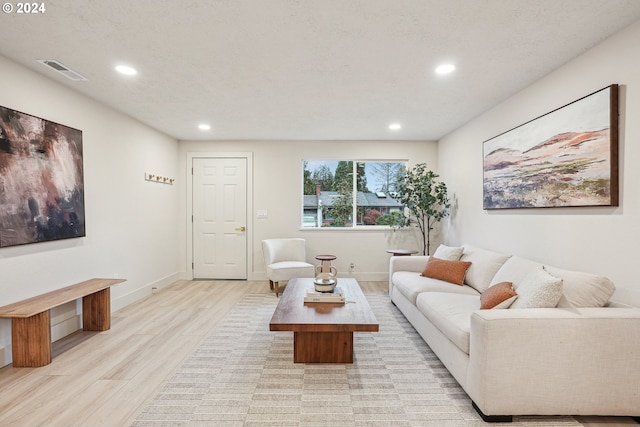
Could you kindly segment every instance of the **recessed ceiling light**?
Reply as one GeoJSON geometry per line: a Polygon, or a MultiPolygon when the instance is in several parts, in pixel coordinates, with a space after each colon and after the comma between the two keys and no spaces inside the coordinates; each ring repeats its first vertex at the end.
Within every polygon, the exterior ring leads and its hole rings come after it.
{"type": "Polygon", "coordinates": [[[129,66],[124,65],[120,65],[115,67],[116,71],[120,73],[125,75],[132,76],[137,74],[137,70],[129,66]]]}
{"type": "Polygon", "coordinates": [[[401,124],[397,123],[391,123],[388,128],[391,130],[400,130],[402,128],[401,124]]]}
{"type": "Polygon", "coordinates": [[[436,73],[441,75],[448,74],[452,72],[456,69],[455,65],[451,64],[443,64],[439,66],[435,69],[436,73]]]}
{"type": "Polygon", "coordinates": [[[206,131],[211,129],[211,126],[208,124],[199,124],[198,127],[201,130],[206,131]]]}

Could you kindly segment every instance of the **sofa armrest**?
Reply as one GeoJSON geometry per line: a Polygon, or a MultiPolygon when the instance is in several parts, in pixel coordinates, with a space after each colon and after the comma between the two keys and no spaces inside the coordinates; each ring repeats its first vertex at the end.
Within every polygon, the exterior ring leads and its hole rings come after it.
{"type": "Polygon", "coordinates": [[[390,259],[390,275],[397,271],[407,271],[420,272],[424,271],[429,256],[392,256],[390,259]]]}
{"type": "Polygon", "coordinates": [[[638,416],[640,405],[640,371],[636,365],[640,354],[640,308],[552,308],[548,309],[496,310],[479,310],[471,314],[469,365],[465,390],[485,415],[521,415],[525,414],[548,415],[570,412],[575,415],[605,415],[638,416]]]}
{"type": "Polygon", "coordinates": [[[389,292],[390,296],[393,287],[392,278],[393,274],[398,271],[405,271],[420,272],[424,271],[429,256],[393,256],[390,258],[389,271],[389,292]]]}

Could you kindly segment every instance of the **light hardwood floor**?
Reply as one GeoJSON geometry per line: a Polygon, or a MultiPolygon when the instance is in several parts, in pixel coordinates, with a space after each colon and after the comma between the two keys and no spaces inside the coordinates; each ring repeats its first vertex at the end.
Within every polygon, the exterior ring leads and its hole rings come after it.
{"type": "MultiPolygon", "coordinates": [[[[179,281],[152,295],[113,314],[111,329],[105,332],[78,332],[54,344],[54,356],[52,364],[39,368],[14,368],[10,365],[0,369],[0,426],[45,426],[49,427],[92,426],[128,426],[155,395],[163,383],[211,332],[235,303],[248,293],[270,293],[268,283],[264,281],[179,281]]],[[[607,418],[589,417],[580,420],[589,427],[638,425],[630,418],[607,418]]],[[[387,282],[359,282],[365,293],[386,292],[387,282]]]]}

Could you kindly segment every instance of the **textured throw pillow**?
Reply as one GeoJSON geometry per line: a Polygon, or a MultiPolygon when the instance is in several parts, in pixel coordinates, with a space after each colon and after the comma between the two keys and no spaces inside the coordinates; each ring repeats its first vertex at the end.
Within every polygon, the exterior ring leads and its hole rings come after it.
{"type": "Polygon", "coordinates": [[[444,260],[431,256],[428,260],[424,271],[422,272],[422,276],[441,280],[462,286],[466,272],[471,264],[471,262],[454,261],[444,260]]]}
{"type": "Polygon", "coordinates": [[[516,293],[513,289],[511,282],[501,282],[490,287],[480,295],[481,309],[507,308],[514,302],[518,295],[516,293]]]}
{"type": "Polygon", "coordinates": [[[510,307],[511,309],[530,308],[549,308],[556,307],[562,295],[563,285],[562,280],[549,274],[544,268],[537,268],[524,278],[518,287],[518,297],[510,307]]]}
{"type": "Polygon", "coordinates": [[[453,247],[440,244],[436,250],[433,255],[435,257],[441,259],[453,261],[459,261],[463,253],[463,247],[453,247]]]}

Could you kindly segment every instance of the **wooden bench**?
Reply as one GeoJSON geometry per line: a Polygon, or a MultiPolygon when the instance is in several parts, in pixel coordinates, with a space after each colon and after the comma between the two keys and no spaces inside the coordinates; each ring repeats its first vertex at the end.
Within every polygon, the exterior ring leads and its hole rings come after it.
{"type": "Polygon", "coordinates": [[[110,329],[110,287],[125,281],[124,279],[110,279],[96,278],[0,307],[0,318],[11,318],[12,347],[13,367],[42,367],[52,362],[52,350],[50,316],[50,309],[77,299],[83,298],[82,316],[83,320],[83,330],[90,331],[104,331],[110,329]]]}

